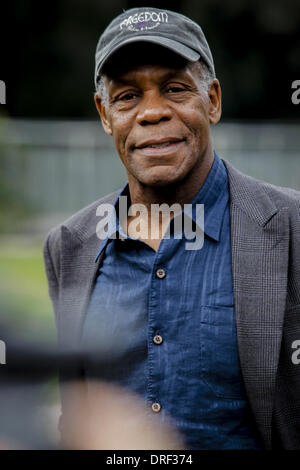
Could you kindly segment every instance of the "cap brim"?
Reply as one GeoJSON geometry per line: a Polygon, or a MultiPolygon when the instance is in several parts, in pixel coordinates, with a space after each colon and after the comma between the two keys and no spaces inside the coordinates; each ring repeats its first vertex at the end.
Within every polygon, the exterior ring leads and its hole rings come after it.
{"type": "MultiPolygon", "coordinates": [[[[96,69],[95,76],[95,80],[102,69],[115,52],[127,45],[132,43],[139,42],[146,42],[156,44],[166,48],[176,53],[182,57],[190,61],[195,62],[200,59],[200,54],[194,50],[184,45],[177,41],[173,40],[160,36],[140,35],[135,37],[129,38],[115,45],[105,57],[100,62],[96,69]]],[[[96,54],[96,63],[98,58],[96,54]]]]}

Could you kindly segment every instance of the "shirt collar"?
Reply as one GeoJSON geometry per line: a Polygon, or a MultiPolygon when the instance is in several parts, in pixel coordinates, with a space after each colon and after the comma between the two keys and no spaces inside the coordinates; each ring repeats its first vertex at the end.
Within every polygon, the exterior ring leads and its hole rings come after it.
{"type": "MultiPolygon", "coordinates": [[[[197,204],[204,204],[204,233],[219,242],[221,228],[224,215],[229,196],[227,171],[224,164],[215,151],[213,164],[203,184],[191,204],[194,206],[197,204]]],[[[195,212],[193,212],[193,219],[196,223],[195,216],[195,212]]]]}
{"type": "MultiPolygon", "coordinates": [[[[205,181],[197,194],[191,203],[193,208],[198,204],[204,204],[204,233],[215,240],[219,242],[221,228],[226,206],[229,198],[227,171],[222,161],[214,151],[214,159],[213,164],[207,176],[205,181]]],[[[128,238],[119,222],[118,213],[119,196],[127,196],[130,205],[130,196],[128,183],[126,183],[113,203],[117,220],[113,221],[113,211],[109,219],[107,233],[105,238],[101,240],[98,253],[95,262],[97,262],[102,252],[107,245],[110,239],[121,238],[128,238]]],[[[196,222],[196,213],[193,209],[192,214],[193,221],[196,222]]]]}
{"type": "Polygon", "coordinates": [[[94,261],[97,262],[102,252],[106,247],[108,243],[111,239],[121,238],[125,238],[128,236],[124,232],[122,226],[119,221],[118,215],[118,208],[120,196],[126,196],[130,199],[128,181],[123,187],[118,195],[115,200],[113,206],[115,210],[115,214],[111,212],[108,222],[107,233],[104,239],[102,239],[100,244],[98,253],[94,261]]]}

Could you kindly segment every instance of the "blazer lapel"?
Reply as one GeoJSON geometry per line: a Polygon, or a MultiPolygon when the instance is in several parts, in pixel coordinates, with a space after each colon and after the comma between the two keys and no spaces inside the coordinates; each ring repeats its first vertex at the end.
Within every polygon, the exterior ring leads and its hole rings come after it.
{"type": "Polygon", "coordinates": [[[257,181],[240,173],[224,161],[228,171],[231,207],[231,234],[233,279],[238,340],[240,361],[247,394],[262,438],[267,448],[271,448],[271,423],[276,375],[280,350],[287,284],[289,230],[288,215],[285,209],[278,210],[266,192],[257,181]]]}

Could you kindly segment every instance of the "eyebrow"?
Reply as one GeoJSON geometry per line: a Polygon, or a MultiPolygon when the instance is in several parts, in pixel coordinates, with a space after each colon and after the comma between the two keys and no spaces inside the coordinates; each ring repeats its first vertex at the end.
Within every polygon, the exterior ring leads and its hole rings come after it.
{"type": "MultiPolygon", "coordinates": [[[[126,78],[126,72],[124,77],[108,77],[110,83],[114,86],[122,86],[131,85],[136,86],[136,80],[135,76],[126,78]]],[[[174,69],[167,72],[162,72],[162,74],[159,78],[160,81],[163,82],[167,81],[172,78],[177,77],[182,77],[183,73],[187,79],[188,77],[185,70],[179,69],[174,69]]],[[[128,74],[134,74],[134,72],[128,72],[128,74]]]]}

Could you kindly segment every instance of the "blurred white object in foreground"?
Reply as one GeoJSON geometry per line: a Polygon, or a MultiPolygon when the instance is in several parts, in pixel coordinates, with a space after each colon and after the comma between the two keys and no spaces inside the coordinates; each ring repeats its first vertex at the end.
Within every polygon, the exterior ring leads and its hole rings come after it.
{"type": "Polygon", "coordinates": [[[90,382],[86,385],[79,383],[64,385],[64,391],[68,396],[68,415],[64,417],[64,421],[62,437],[62,447],[72,449],[97,450],[155,450],[184,449],[184,444],[178,433],[172,428],[171,424],[162,423],[158,416],[146,407],[139,397],[122,388],[101,382],[90,382]]]}

